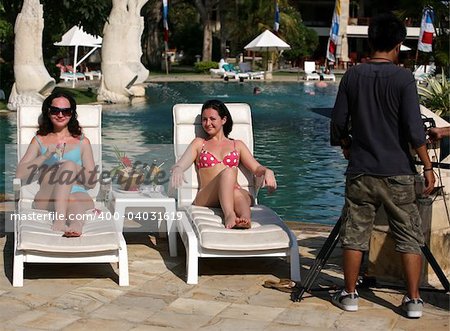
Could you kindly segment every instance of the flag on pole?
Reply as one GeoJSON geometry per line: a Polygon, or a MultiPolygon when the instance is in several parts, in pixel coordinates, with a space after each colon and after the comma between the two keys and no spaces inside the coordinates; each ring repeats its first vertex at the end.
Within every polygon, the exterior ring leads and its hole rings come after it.
{"type": "Polygon", "coordinates": [[[169,70],[168,49],[169,30],[168,23],[168,0],[162,0],[163,6],[163,20],[164,40],[165,55],[164,58],[165,58],[165,62],[166,74],[169,74],[169,70]]]}
{"type": "Polygon", "coordinates": [[[278,2],[279,1],[275,0],[275,14],[274,27],[274,31],[277,32],[278,32],[280,24],[280,14],[279,9],[278,2]]]}
{"type": "Polygon", "coordinates": [[[340,0],[336,0],[335,7],[333,15],[331,27],[330,31],[330,35],[328,40],[327,51],[326,56],[328,60],[332,62],[336,62],[336,57],[335,59],[337,44],[338,44],[339,26],[339,20],[341,12],[340,0]]]}
{"type": "Polygon", "coordinates": [[[433,16],[434,16],[432,8],[425,8],[423,11],[422,19],[421,23],[421,27],[418,44],[418,50],[425,52],[432,52],[432,46],[434,29],[433,22],[433,16]]]}
{"type": "Polygon", "coordinates": [[[167,44],[169,35],[168,18],[168,0],[163,0],[163,20],[164,36],[164,40],[167,44]]]}

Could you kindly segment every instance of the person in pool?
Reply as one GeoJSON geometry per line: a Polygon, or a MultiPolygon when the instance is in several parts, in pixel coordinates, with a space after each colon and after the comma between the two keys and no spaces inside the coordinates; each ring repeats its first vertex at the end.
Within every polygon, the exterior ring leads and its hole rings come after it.
{"type": "Polygon", "coordinates": [[[33,204],[33,208],[46,210],[55,212],[55,218],[52,228],[56,231],[64,232],[66,237],[78,237],[82,234],[83,220],[79,215],[94,207],[94,202],[86,190],[95,187],[97,180],[92,150],[89,139],[85,137],[77,119],[76,102],[71,96],[60,92],[56,92],[47,97],[44,101],[42,107],[42,112],[38,130],[32,139],[25,154],[19,163],[16,172],[16,177],[27,180],[32,178],[38,169],[40,187],[35,197],[33,204]]]}
{"type": "Polygon", "coordinates": [[[221,207],[224,214],[225,227],[231,229],[247,229],[251,227],[251,216],[250,207],[252,203],[252,198],[249,192],[240,187],[237,181],[238,167],[240,163],[257,177],[264,176],[262,187],[267,187],[269,192],[273,192],[277,186],[275,176],[273,171],[263,166],[254,158],[246,145],[241,140],[234,140],[228,137],[233,125],[233,121],[229,111],[223,102],[216,100],[209,100],[203,104],[201,112],[202,127],[207,135],[206,139],[198,137],[192,141],[180,159],[171,169],[171,185],[176,188],[180,187],[185,180],[183,174],[194,162],[199,176],[199,189],[193,203],[194,205],[210,207],[221,207]]]}

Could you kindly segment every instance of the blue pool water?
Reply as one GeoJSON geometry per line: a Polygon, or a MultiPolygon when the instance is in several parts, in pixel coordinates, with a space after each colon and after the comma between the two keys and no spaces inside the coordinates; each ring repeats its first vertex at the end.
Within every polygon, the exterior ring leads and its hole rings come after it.
{"type": "MultiPolygon", "coordinates": [[[[133,158],[138,158],[148,152],[146,145],[167,144],[172,143],[172,106],[177,103],[202,103],[206,100],[214,98],[229,102],[245,102],[251,104],[254,129],[255,155],[258,160],[275,171],[279,187],[274,194],[268,195],[264,189],[260,191],[259,202],[267,205],[275,210],[286,220],[333,224],[339,216],[343,201],[345,161],[342,157],[340,149],[329,146],[329,119],[312,111],[315,107],[332,107],[337,91],[337,85],[331,84],[325,88],[319,88],[303,83],[257,82],[234,83],[214,82],[175,82],[150,84],[147,90],[148,97],[145,103],[129,106],[105,106],[103,114],[103,129],[104,159],[107,164],[112,164],[114,160],[111,145],[117,145],[133,158]],[[253,95],[253,89],[257,85],[263,90],[261,94],[253,95]]],[[[0,116],[0,140],[6,144],[15,142],[15,114],[0,116]]],[[[5,179],[0,182],[1,190],[5,189],[5,179]]],[[[5,190],[9,191],[8,184],[5,190]]]]}

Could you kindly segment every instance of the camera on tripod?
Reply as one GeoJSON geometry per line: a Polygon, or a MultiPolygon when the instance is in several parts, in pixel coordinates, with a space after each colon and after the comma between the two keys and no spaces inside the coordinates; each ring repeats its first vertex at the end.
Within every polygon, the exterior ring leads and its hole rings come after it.
{"type": "Polygon", "coordinates": [[[422,115],[422,119],[424,130],[426,133],[429,129],[433,128],[437,127],[436,126],[435,120],[433,118],[422,115]]]}

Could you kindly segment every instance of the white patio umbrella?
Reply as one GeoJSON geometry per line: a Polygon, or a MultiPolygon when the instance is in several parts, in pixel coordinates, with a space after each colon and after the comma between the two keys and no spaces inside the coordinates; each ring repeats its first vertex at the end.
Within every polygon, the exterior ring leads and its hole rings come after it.
{"type": "Polygon", "coordinates": [[[102,41],[102,37],[92,35],[85,32],[81,26],[74,26],[62,36],[62,40],[59,42],[55,42],[54,45],[59,46],[71,46],[75,47],[73,65],[73,74],[75,79],[77,65],[78,66],[96,50],[101,47],[102,41]],[[77,60],[78,56],[78,46],[91,47],[92,49],[79,60],[77,60]]]}
{"type": "MultiPolygon", "coordinates": [[[[283,50],[287,50],[291,48],[290,45],[285,42],[274,34],[268,30],[266,30],[244,47],[244,49],[252,51],[266,52],[267,53],[276,51],[277,52],[283,50]]],[[[267,71],[270,75],[266,75],[266,79],[271,77],[272,69],[271,61],[268,61],[268,66],[267,71]]]]}
{"type": "Polygon", "coordinates": [[[407,51],[411,50],[411,48],[407,46],[402,44],[400,47],[400,51],[407,51]]]}

